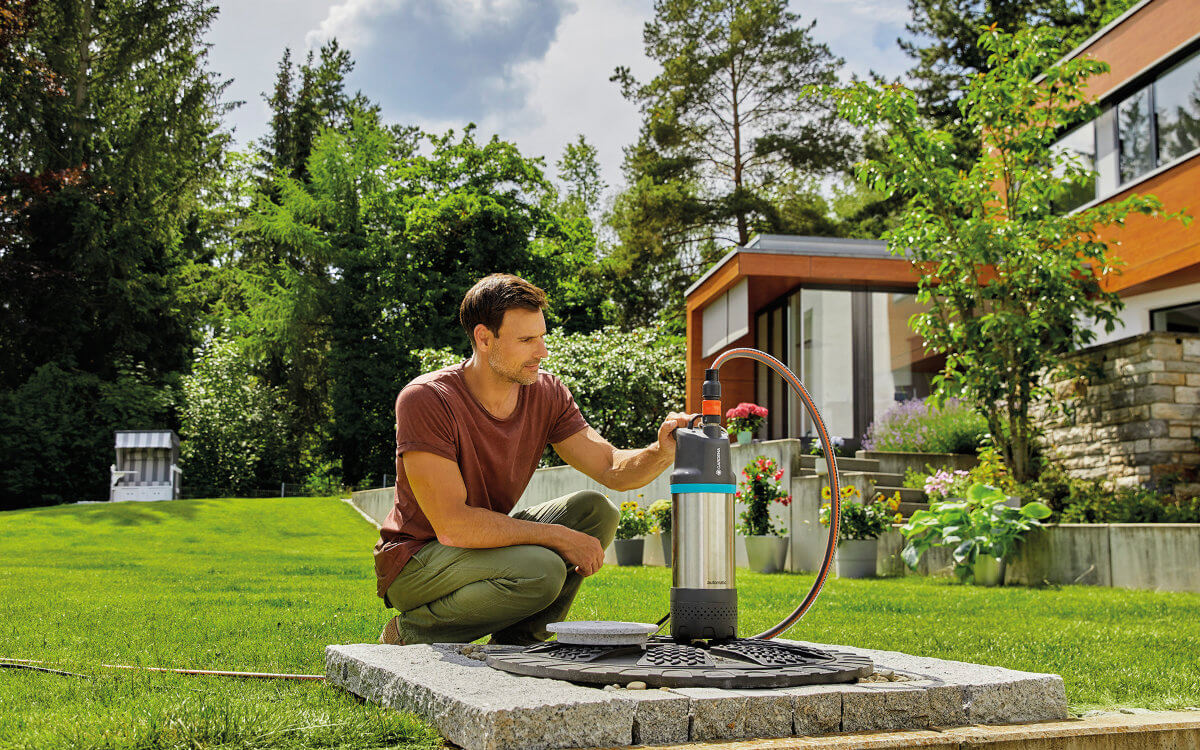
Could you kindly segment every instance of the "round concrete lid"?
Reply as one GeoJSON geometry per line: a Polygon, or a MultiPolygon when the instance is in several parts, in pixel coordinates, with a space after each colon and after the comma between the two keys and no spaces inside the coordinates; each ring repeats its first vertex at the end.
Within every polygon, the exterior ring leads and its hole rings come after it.
{"type": "Polygon", "coordinates": [[[640,645],[645,643],[649,637],[660,628],[656,624],[617,621],[569,621],[552,623],[545,626],[549,632],[556,633],[558,642],[566,644],[589,645],[640,645]]]}

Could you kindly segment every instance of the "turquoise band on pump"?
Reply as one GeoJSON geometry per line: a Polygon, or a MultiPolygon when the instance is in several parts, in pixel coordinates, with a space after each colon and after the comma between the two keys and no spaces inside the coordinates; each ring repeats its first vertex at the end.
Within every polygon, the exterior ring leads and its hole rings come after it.
{"type": "Polygon", "coordinates": [[[705,492],[734,494],[736,488],[734,484],[700,483],[693,484],[670,484],[669,489],[672,494],[698,493],[705,492]]]}

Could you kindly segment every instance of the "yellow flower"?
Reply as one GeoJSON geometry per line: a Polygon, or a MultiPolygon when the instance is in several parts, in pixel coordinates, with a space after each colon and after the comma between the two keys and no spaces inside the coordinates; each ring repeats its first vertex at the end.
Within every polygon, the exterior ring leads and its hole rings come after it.
{"type": "Polygon", "coordinates": [[[827,510],[831,507],[830,503],[823,503],[821,507],[822,510],[827,510]]]}
{"type": "Polygon", "coordinates": [[[903,521],[903,516],[901,513],[897,512],[894,517],[894,519],[893,519],[895,523],[902,523],[903,521]]]}
{"type": "Polygon", "coordinates": [[[829,486],[822,487],[822,498],[827,500],[831,499],[831,490],[829,486]]]}

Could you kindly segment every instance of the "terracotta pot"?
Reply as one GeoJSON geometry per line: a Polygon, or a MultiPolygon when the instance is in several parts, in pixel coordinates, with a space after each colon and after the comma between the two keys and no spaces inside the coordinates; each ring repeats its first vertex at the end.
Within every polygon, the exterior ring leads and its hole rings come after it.
{"type": "Polygon", "coordinates": [[[639,566],[643,564],[644,552],[644,538],[637,538],[635,539],[620,539],[614,540],[615,551],[618,566],[639,566]]]}
{"type": "Polygon", "coordinates": [[[788,549],[788,537],[782,537],[770,535],[744,537],[749,569],[762,573],[775,573],[784,568],[788,549]]]}
{"type": "Polygon", "coordinates": [[[876,576],[876,568],[878,539],[868,540],[842,540],[837,547],[837,575],[842,578],[868,578],[876,576]]]}

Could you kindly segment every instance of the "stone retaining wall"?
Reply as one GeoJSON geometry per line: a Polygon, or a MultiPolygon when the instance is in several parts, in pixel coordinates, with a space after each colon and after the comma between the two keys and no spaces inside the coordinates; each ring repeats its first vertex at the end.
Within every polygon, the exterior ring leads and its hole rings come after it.
{"type": "MultiPolygon", "coordinates": [[[[1058,524],[1033,530],[1020,544],[1014,557],[1006,567],[1005,582],[1018,585],[1095,585],[1144,590],[1200,592],[1200,524],[1058,524]]],[[[883,576],[919,574],[941,576],[952,576],[953,566],[949,548],[934,548],[924,554],[915,573],[907,568],[899,556],[905,542],[897,530],[881,535],[877,555],[877,573],[883,576]]]]}
{"type": "Polygon", "coordinates": [[[1200,485],[1194,485],[1200,454],[1195,438],[1200,438],[1200,334],[1151,332],[1086,349],[1074,355],[1095,370],[1097,376],[1057,381],[1051,383],[1055,401],[1069,405],[1063,414],[1048,414],[1043,404],[1033,410],[1045,431],[1045,442],[1071,474],[1079,478],[1110,480],[1121,486],[1136,486],[1170,475],[1182,475],[1186,480],[1180,491],[1190,495],[1200,493],[1200,485]]]}

